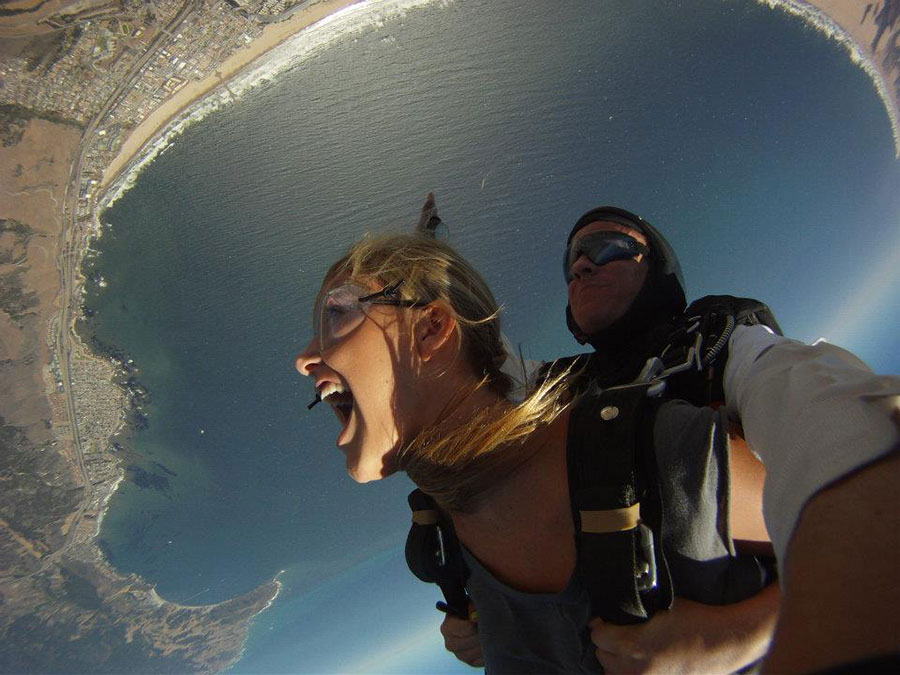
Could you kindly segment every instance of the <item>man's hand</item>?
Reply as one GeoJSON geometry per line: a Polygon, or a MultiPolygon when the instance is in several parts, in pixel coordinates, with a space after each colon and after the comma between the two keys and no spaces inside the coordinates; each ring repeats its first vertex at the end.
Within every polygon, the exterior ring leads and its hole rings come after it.
{"type": "Polygon", "coordinates": [[[440,629],[444,639],[446,649],[452,653],[461,661],[475,667],[482,667],[484,664],[480,640],[478,632],[477,617],[474,604],[470,602],[469,609],[470,620],[465,620],[448,613],[441,625],[440,629]]]}
{"type": "Polygon", "coordinates": [[[779,593],[777,585],[772,585],[748,600],[730,605],[710,606],[677,597],[671,610],[658,612],[649,622],[624,626],[606,623],[596,618],[589,623],[591,638],[597,648],[596,656],[606,672],[611,674],[650,673],[727,673],[734,672],[762,657],[766,652],[776,620],[779,593]]]}

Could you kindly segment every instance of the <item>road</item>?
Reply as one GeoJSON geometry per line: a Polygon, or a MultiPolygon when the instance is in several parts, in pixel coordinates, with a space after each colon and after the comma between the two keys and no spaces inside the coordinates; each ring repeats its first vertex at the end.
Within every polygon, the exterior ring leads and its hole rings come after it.
{"type": "Polygon", "coordinates": [[[94,487],[85,463],[83,442],[79,430],[72,381],[72,369],[74,324],[80,310],[80,298],[76,295],[79,288],[79,266],[87,233],[77,221],[84,153],[94,142],[96,132],[125,94],[133,88],[143,69],[163,46],[169,42],[182,23],[199,9],[198,3],[186,0],[177,14],[153,40],[144,53],[108,98],[102,107],[87,125],[77,148],[63,199],[63,226],[60,234],[57,264],[60,272],[61,304],[57,329],[56,354],[65,397],[67,414],[72,432],[73,451],[84,486],[84,495],[62,546],[42,559],[42,568],[59,558],[73,543],[83,516],[93,501],[94,487]]]}

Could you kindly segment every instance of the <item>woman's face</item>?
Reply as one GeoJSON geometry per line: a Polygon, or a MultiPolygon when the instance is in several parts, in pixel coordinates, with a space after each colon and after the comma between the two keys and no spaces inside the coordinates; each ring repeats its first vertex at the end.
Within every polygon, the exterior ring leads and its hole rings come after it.
{"type": "MultiPolygon", "coordinates": [[[[342,425],[336,444],[345,455],[348,473],[359,483],[383,478],[396,471],[396,454],[402,443],[414,437],[422,427],[416,415],[416,389],[418,384],[413,363],[414,356],[409,331],[404,320],[405,310],[391,306],[370,305],[366,307],[362,320],[351,329],[332,339],[321,340],[317,334],[307,348],[296,360],[296,368],[301,374],[314,378],[316,391],[323,401],[331,405],[342,425]]],[[[323,287],[322,295],[344,285],[340,280],[323,287]]]]}

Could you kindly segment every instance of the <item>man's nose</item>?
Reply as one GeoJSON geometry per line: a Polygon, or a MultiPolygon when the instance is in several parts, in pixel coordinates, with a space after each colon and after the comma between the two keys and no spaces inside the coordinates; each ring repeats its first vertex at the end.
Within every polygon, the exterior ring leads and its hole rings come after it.
{"type": "Polygon", "coordinates": [[[581,255],[573,264],[571,268],[571,273],[573,277],[578,278],[592,274],[599,268],[585,255],[581,255]]]}
{"type": "Polygon", "coordinates": [[[296,357],[295,364],[296,369],[302,375],[311,377],[316,366],[322,362],[317,339],[313,338],[303,352],[296,357]]]}

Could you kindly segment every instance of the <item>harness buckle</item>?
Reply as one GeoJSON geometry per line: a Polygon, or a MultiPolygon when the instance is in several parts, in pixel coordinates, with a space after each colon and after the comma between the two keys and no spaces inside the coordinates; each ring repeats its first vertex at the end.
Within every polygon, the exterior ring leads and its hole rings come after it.
{"type": "Polygon", "coordinates": [[[674,365],[669,368],[664,370],[657,375],[658,379],[663,379],[672,375],[683,372],[695,367],[698,372],[702,370],[700,353],[703,340],[702,334],[698,331],[695,336],[694,344],[688,350],[687,356],[684,362],[674,365]]]}
{"type": "Polygon", "coordinates": [[[635,381],[636,382],[648,382],[658,377],[658,375],[664,371],[664,365],[661,359],[657,357],[650,357],[647,361],[640,372],[635,381]]]}
{"type": "Polygon", "coordinates": [[[446,556],[446,551],[443,534],[441,526],[438,523],[435,527],[439,546],[437,551],[435,553],[441,567],[446,566],[447,559],[446,556]]]}
{"type": "Polygon", "coordinates": [[[643,559],[643,564],[636,576],[636,587],[641,592],[649,591],[657,587],[658,581],[658,577],[655,553],[654,539],[652,531],[648,526],[643,523],[639,523],[638,530],[639,545],[643,559]]]}

